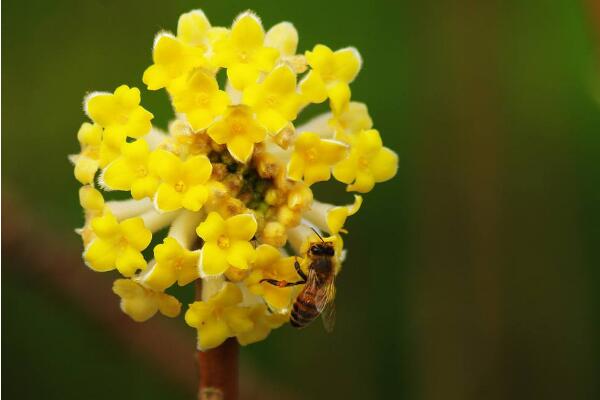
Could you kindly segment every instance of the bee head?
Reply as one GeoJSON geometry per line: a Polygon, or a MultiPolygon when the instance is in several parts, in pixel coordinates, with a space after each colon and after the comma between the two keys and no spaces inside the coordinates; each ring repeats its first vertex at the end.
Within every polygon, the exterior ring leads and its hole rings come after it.
{"type": "Polygon", "coordinates": [[[318,243],[312,243],[309,249],[309,255],[316,256],[334,256],[335,252],[334,245],[332,242],[322,242],[318,243]]]}

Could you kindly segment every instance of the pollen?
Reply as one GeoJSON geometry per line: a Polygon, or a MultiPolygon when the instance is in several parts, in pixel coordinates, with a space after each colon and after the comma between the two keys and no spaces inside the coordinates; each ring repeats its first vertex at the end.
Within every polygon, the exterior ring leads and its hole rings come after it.
{"type": "Polygon", "coordinates": [[[230,241],[228,237],[226,236],[220,236],[217,241],[218,246],[222,249],[228,249],[230,246],[230,241]]]}
{"type": "Polygon", "coordinates": [[[162,31],[147,45],[153,61],[141,75],[146,91],[164,90],[176,113],[165,131],[153,126],[153,114],[145,108],[145,92],[125,84],[106,92],[94,92],[84,97],[85,120],[76,133],[80,151],[70,156],[75,178],[81,183],[79,198],[85,220],[80,230],[85,264],[95,272],[117,271],[121,276],[113,284],[113,292],[120,298],[121,310],[135,321],[144,321],[158,314],[172,318],[181,313],[182,303],[169,293],[174,285],[185,286],[201,282],[203,295],[185,309],[185,322],[198,332],[198,348],[203,351],[218,346],[228,338],[235,338],[244,346],[267,338],[271,331],[289,321],[290,311],[302,289],[302,274],[310,275],[311,257],[306,253],[312,243],[324,241],[334,243],[335,253],[331,260],[338,274],[346,251],[341,236],[352,230],[350,217],[365,207],[362,195],[340,199],[342,205],[320,202],[311,186],[322,181],[363,194],[397,175],[398,154],[384,145],[365,104],[353,100],[351,86],[361,70],[362,58],[355,48],[333,49],[320,43],[303,53],[298,52],[300,36],[291,22],[281,22],[266,28],[250,10],[239,15],[229,27],[213,26],[203,11],[193,10],[180,16],[174,33],[162,31]],[[301,124],[315,104],[328,101],[328,111],[301,124]],[[102,192],[124,192],[123,200],[106,200],[102,192]]]}
{"type": "Polygon", "coordinates": [[[179,192],[183,192],[186,190],[186,186],[184,182],[181,180],[174,185],[174,187],[175,191],[179,192]]]}

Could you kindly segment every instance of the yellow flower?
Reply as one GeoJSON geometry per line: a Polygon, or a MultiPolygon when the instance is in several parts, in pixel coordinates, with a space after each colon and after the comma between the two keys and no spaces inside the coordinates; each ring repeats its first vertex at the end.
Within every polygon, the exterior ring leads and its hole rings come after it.
{"type": "Polygon", "coordinates": [[[256,257],[254,248],[249,242],[255,235],[257,228],[256,218],[251,214],[241,214],[233,216],[225,220],[217,212],[211,212],[203,223],[198,226],[196,232],[205,241],[201,250],[200,271],[201,276],[210,276],[221,275],[230,267],[241,269],[248,269],[250,264],[256,257]]]}
{"type": "Polygon", "coordinates": [[[77,134],[77,137],[81,147],[81,153],[71,158],[75,164],[74,174],[77,180],[83,184],[88,184],[93,183],[95,174],[99,167],[100,149],[102,141],[102,127],[97,124],[91,124],[85,121],[81,126],[77,134]]]}
{"type": "Polygon", "coordinates": [[[152,197],[156,190],[159,182],[157,176],[151,172],[149,167],[150,153],[149,146],[145,140],[141,139],[134,142],[124,144],[122,148],[122,155],[107,166],[102,175],[102,181],[109,189],[116,190],[131,191],[133,199],[141,199],[145,197],[152,197]]]}
{"type": "Polygon", "coordinates": [[[100,214],[104,209],[105,203],[102,194],[98,190],[93,187],[89,185],[84,185],[79,190],[79,198],[81,207],[88,212],[92,212],[96,214],[100,214]]]}
{"type": "Polygon", "coordinates": [[[229,152],[237,161],[245,163],[249,160],[253,152],[255,143],[261,142],[265,139],[266,133],[265,129],[257,122],[252,111],[249,107],[243,105],[229,107],[223,119],[218,121],[208,128],[207,133],[216,143],[226,145],[229,152]]]}
{"type": "Polygon", "coordinates": [[[277,49],[280,55],[279,62],[289,65],[295,73],[301,73],[305,72],[307,67],[304,55],[297,55],[296,52],[299,39],[297,29],[289,22],[281,22],[270,28],[266,34],[265,39],[265,45],[277,49]]]}
{"type": "Polygon", "coordinates": [[[285,312],[289,309],[292,298],[293,287],[278,287],[265,282],[259,282],[263,279],[272,279],[280,281],[294,282],[300,279],[294,267],[295,257],[282,257],[280,251],[274,247],[266,244],[261,244],[256,250],[256,258],[249,276],[245,279],[244,283],[252,293],[263,297],[270,308],[281,312],[285,312]]]}
{"type": "Polygon", "coordinates": [[[238,90],[242,90],[248,85],[256,82],[260,72],[267,72],[272,69],[279,54],[276,49],[264,46],[265,33],[259,18],[250,12],[244,12],[236,18],[229,33],[215,42],[213,61],[216,65],[227,68],[227,75],[232,85],[238,90]]]}
{"type": "MultiPolygon", "coordinates": [[[[158,34],[154,41],[153,56],[153,64],[145,70],[143,77],[143,81],[147,86],[149,90],[157,90],[168,86],[176,79],[183,76],[196,67],[200,67],[206,64],[203,48],[189,45],[168,33],[163,32],[158,34]]],[[[188,33],[186,31],[186,39],[188,33]]]]}
{"type": "Polygon", "coordinates": [[[146,269],[146,262],[140,252],[150,244],[152,233],[145,226],[141,217],[128,218],[119,223],[111,213],[106,213],[105,215],[95,218],[91,221],[91,226],[96,237],[86,248],[83,255],[87,265],[92,269],[99,272],[111,271],[116,267],[122,275],[129,277],[133,275],[137,269],[146,269]]]}
{"type": "Polygon", "coordinates": [[[91,185],[85,185],[80,187],[79,192],[79,199],[81,207],[85,210],[85,222],[83,227],[75,230],[81,237],[85,248],[95,237],[94,233],[91,227],[91,219],[101,215],[104,211],[105,207],[105,202],[101,193],[91,185]]]}
{"type": "Polygon", "coordinates": [[[197,9],[183,14],[179,17],[177,29],[177,38],[187,44],[203,48],[207,46],[209,37],[209,33],[211,29],[211,25],[208,19],[202,10],[197,9]]]}
{"type": "Polygon", "coordinates": [[[306,56],[307,62],[311,66],[311,70],[301,83],[301,91],[308,100],[317,103],[323,102],[328,96],[330,100],[333,113],[338,114],[344,111],[348,105],[350,98],[350,93],[349,83],[352,82],[360,70],[362,62],[360,55],[355,48],[345,48],[333,52],[329,47],[319,44],[314,47],[313,51],[307,51],[306,56]]]}
{"type": "Polygon", "coordinates": [[[296,91],[296,75],[287,65],[281,65],[276,68],[260,83],[255,83],[250,85],[244,90],[243,97],[243,102],[252,107],[257,114],[258,120],[272,134],[278,133],[282,129],[290,122],[295,119],[301,106],[301,100],[300,96],[296,91]]]}
{"type": "Polygon", "coordinates": [[[149,319],[159,311],[164,315],[173,318],[180,314],[181,304],[174,296],[148,289],[129,279],[117,279],[113,284],[113,292],[121,298],[121,308],[123,312],[132,318],[135,322],[143,322],[149,319]]]}
{"type": "Polygon", "coordinates": [[[316,182],[329,180],[331,173],[331,167],[345,157],[347,145],[332,140],[322,139],[315,133],[305,132],[297,137],[295,144],[295,149],[287,166],[287,177],[295,181],[303,180],[307,185],[311,185],[316,182]]]}
{"type": "Polygon", "coordinates": [[[289,22],[281,22],[270,28],[265,37],[265,45],[269,47],[274,48],[279,51],[280,55],[283,57],[295,56],[299,39],[298,37],[298,33],[293,24],[289,22]]]}
{"type": "Polygon", "coordinates": [[[351,149],[347,157],[336,165],[333,170],[334,177],[339,181],[348,184],[347,191],[355,191],[364,193],[368,192],[373,188],[375,183],[383,182],[390,179],[396,174],[398,166],[398,158],[397,154],[388,148],[382,146],[382,142],[378,131],[373,129],[357,133],[352,141],[351,149]]]}
{"type": "Polygon", "coordinates": [[[92,120],[102,126],[105,130],[104,134],[111,140],[118,142],[123,142],[126,136],[134,138],[138,138],[147,134],[151,128],[151,121],[154,116],[140,105],[140,92],[138,88],[130,88],[126,85],[121,85],[115,90],[113,94],[107,93],[93,93],[86,98],[85,105],[86,112],[92,120]]]}
{"type": "Polygon", "coordinates": [[[157,190],[155,199],[155,203],[159,210],[164,212],[169,211],[173,211],[183,207],[191,211],[199,211],[207,200],[209,195],[209,190],[206,185],[212,173],[212,165],[206,156],[202,155],[192,156],[183,161],[172,153],[164,150],[159,149],[152,153],[150,160],[150,168],[160,177],[162,181],[157,190]]]}
{"type": "Polygon", "coordinates": [[[233,283],[225,283],[219,292],[206,301],[197,301],[191,304],[185,315],[185,320],[188,325],[197,329],[198,335],[198,349],[204,351],[218,346],[224,342],[227,338],[234,336],[239,333],[249,331],[254,327],[254,323],[249,317],[247,308],[238,307],[238,304],[242,302],[243,296],[239,288],[233,283]]]}
{"type": "Polygon", "coordinates": [[[188,79],[180,80],[173,84],[171,91],[173,104],[177,112],[185,113],[188,120],[194,131],[198,131],[204,129],[212,123],[215,117],[224,113],[229,102],[229,98],[226,92],[219,90],[218,83],[214,77],[201,70],[196,70],[188,79]]]}
{"type": "Polygon", "coordinates": [[[239,343],[244,346],[250,344],[264,340],[269,335],[271,330],[279,327],[290,319],[289,318],[288,314],[278,314],[269,312],[264,304],[260,304],[252,307],[248,312],[248,316],[253,322],[253,328],[247,331],[241,332],[236,335],[239,343]]]}
{"type": "Polygon", "coordinates": [[[339,115],[333,117],[328,123],[334,128],[335,134],[335,138],[349,144],[351,143],[351,135],[362,131],[371,129],[373,125],[372,120],[368,112],[367,106],[363,103],[357,102],[350,102],[348,109],[339,115]]]}
{"type": "Polygon", "coordinates": [[[329,204],[316,201],[313,204],[310,210],[306,213],[305,217],[320,229],[328,232],[334,236],[340,232],[347,233],[347,231],[343,228],[346,220],[350,216],[358,212],[362,204],[362,196],[355,195],[355,200],[353,204],[344,206],[336,206],[329,204]]]}
{"type": "Polygon", "coordinates": [[[154,254],[156,263],[148,272],[143,279],[144,284],[156,290],[163,291],[178,281],[179,286],[184,286],[198,278],[198,273],[197,268],[200,251],[191,251],[182,247],[177,240],[171,237],[167,237],[162,244],[157,245],[154,249],[154,254]]]}
{"type": "Polygon", "coordinates": [[[337,206],[330,209],[327,213],[326,219],[329,233],[334,235],[340,232],[344,232],[343,227],[347,218],[352,215],[358,212],[362,204],[362,197],[358,195],[355,195],[355,201],[352,205],[344,206],[337,206]]]}

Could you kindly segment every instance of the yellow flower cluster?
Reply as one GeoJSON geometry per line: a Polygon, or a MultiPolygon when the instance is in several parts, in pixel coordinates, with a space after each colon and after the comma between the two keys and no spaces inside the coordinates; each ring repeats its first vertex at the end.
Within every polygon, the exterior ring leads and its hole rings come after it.
{"type": "Polygon", "coordinates": [[[365,193],[397,174],[398,157],[391,149],[385,148],[364,104],[352,101],[350,86],[363,62],[356,48],[331,49],[320,43],[304,53],[297,54],[298,34],[292,23],[282,22],[265,31],[259,18],[251,12],[240,13],[230,28],[213,26],[201,10],[195,10],[180,16],[176,34],[161,32],[155,37],[151,64],[145,71],[142,79],[148,90],[167,90],[176,115],[166,133],[152,126],[153,115],[140,105],[140,90],[123,85],[111,93],[95,92],[85,97],[84,108],[89,120],[81,125],[77,137],[82,150],[71,157],[75,177],[82,185],[79,195],[86,222],[79,231],[84,244],[83,260],[92,270],[102,272],[117,270],[124,278],[116,279],[113,290],[121,299],[121,310],[137,321],[144,321],[159,312],[171,318],[180,314],[181,304],[169,291],[175,283],[182,286],[202,281],[202,298],[187,307],[185,322],[198,331],[198,348],[204,350],[217,346],[231,336],[244,345],[262,340],[274,329],[288,321],[291,308],[302,286],[277,287],[263,280],[298,281],[295,260],[306,273],[310,263],[305,250],[313,238],[312,229],[329,235],[336,244],[337,272],[341,263],[341,235],[347,218],[359,211],[363,200],[358,194],[351,205],[333,205],[314,200],[311,185],[334,178],[345,185],[348,191],[365,193]],[[300,125],[296,119],[307,106],[329,100],[330,111],[300,125]],[[116,191],[130,192],[131,200],[104,200],[116,191]],[[228,82],[220,87],[217,75],[222,71],[228,82]]]}

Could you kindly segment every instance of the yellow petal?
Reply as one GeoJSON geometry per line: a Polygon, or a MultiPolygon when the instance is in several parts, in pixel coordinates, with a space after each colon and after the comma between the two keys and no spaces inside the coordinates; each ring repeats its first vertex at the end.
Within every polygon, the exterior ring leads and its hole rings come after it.
{"type": "Polygon", "coordinates": [[[328,95],[330,99],[330,104],[332,111],[335,115],[339,115],[348,109],[349,104],[351,95],[350,89],[347,83],[340,82],[328,89],[328,95]]]}
{"type": "Polygon", "coordinates": [[[146,269],[146,262],[143,257],[141,253],[131,246],[127,246],[118,253],[116,260],[115,265],[121,274],[127,277],[133,276],[138,269],[146,269]]]}
{"type": "Polygon", "coordinates": [[[213,211],[214,212],[210,212],[205,221],[200,224],[196,229],[196,234],[200,237],[206,242],[212,242],[217,241],[219,237],[226,233],[226,225],[224,220],[218,213],[213,211]]]}
{"type": "Polygon", "coordinates": [[[82,186],[79,190],[79,194],[80,204],[82,208],[86,210],[101,211],[104,207],[104,200],[102,194],[96,189],[91,186],[82,186]]]}
{"type": "Polygon", "coordinates": [[[250,243],[246,241],[236,240],[231,243],[231,244],[227,252],[227,262],[232,266],[239,269],[249,269],[249,263],[253,262],[255,258],[255,254],[254,249],[250,243]]]}
{"type": "Polygon", "coordinates": [[[241,291],[237,285],[228,282],[224,284],[220,291],[209,301],[213,302],[217,306],[224,307],[233,306],[238,304],[243,300],[243,296],[241,291]]]}
{"type": "Polygon", "coordinates": [[[160,312],[164,315],[168,317],[173,318],[179,315],[181,310],[181,303],[173,296],[162,293],[158,299],[158,305],[160,312]]]}
{"type": "Polygon", "coordinates": [[[227,69],[227,76],[233,87],[239,90],[242,90],[246,87],[256,82],[258,78],[259,74],[259,70],[252,65],[248,64],[243,64],[239,63],[233,65],[227,69]]]}
{"type": "Polygon", "coordinates": [[[298,154],[293,153],[287,166],[287,178],[296,181],[301,181],[304,174],[305,166],[305,162],[303,157],[298,154]]]}
{"type": "Polygon", "coordinates": [[[137,200],[147,197],[152,198],[154,195],[158,186],[159,182],[154,176],[148,176],[140,179],[136,179],[132,184],[131,187],[131,193],[133,198],[137,200]]]}
{"type": "Polygon", "coordinates": [[[95,174],[99,167],[99,162],[86,156],[78,156],[75,163],[74,176],[80,183],[84,184],[88,184],[93,183],[95,174]]]}
{"type": "Polygon", "coordinates": [[[181,205],[185,208],[191,211],[199,211],[206,202],[209,196],[209,192],[206,186],[200,184],[191,187],[186,191],[181,200],[181,205]]]}
{"type": "MultiPolygon", "coordinates": [[[[136,322],[143,322],[155,315],[158,310],[158,304],[155,298],[152,297],[145,294],[129,298],[122,298],[121,303],[121,309],[136,322]]],[[[113,291],[115,291],[115,287],[113,287],[113,291]]],[[[115,283],[121,280],[117,280],[115,283]]],[[[123,281],[129,281],[127,280],[122,280],[123,281]]]]}
{"type": "Polygon", "coordinates": [[[298,42],[298,33],[294,26],[289,22],[281,22],[270,28],[265,37],[265,45],[276,49],[283,55],[290,56],[296,53],[298,42]]]}
{"type": "Polygon", "coordinates": [[[91,124],[87,122],[84,122],[78,131],[77,136],[78,140],[82,146],[96,146],[100,144],[102,140],[102,127],[97,124],[91,124]]]}
{"type": "Polygon", "coordinates": [[[263,297],[268,304],[270,308],[277,310],[282,310],[289,309],[292,298],[292,287],[284,288],[279,288],[265,282],[266,283],[261,284],[264,288],[264,293],[263,297]]]}
{"type": "Polygon", "coordinates": [[[255,60],[255,65],[258,70],[265,72],[267,72],[272,69],[275,63],[279,56],[279,52],[276,49],[268,47],[263,47],[258,49],[255,55],[254,54],[255,60]]]}
{"type": "Polygon", "coordinates": [[[211,27],[211,25],[208,19],[202,10],[197,9],[183,14],[179,17],[177,29],[177,37],[187,44],[197,46],[204,45],[208,39],[208,32],[211,27]]]}
{"type": "Polygon", "coordinates": [[[239,49],[251,50],[262,46],[264,39],[264,31],[261,23],[258,17],[252,13],[246,12],[239,15],[234,22],[231,29],[231,39],[235,46],[239,49]]]}
{"type": "Polygon", "coordinates": [[[198,328],[206,321],[210,318],[212,313],[214,309],[213,305],[206,302],[196,301],[190,305],[184,316],[186,323],[190,326],[194,328],[198,328]]]}
{"type": "Polygon", "coordinates": [[[208,242],[204,244],[201,251],[200,264],[201,276],[214,276],[223,274],[229,266],[227,259],[227,253],[223,250],[215,243],[208,242]]]}
{"type": "Polygon", "coordinates": [[[304,182],[309,186],[316,182],[325,181],[329,180],[331,175],[331,168],[329,165],[322,163],[314,163],[307,165],[304,171],[304,182]]]}
{"type": "Polygon", "coordinates": [[[84,252],[83,257],[89,267],[95,271],[100,272],[105,272],[114,269],[117,256],[117,249],[112,242],[97,238],[93,240],[84,252]]]}
{"type": "Polygon", "coordinates": [[[225,222],[226,231],[229,238],[236,240],[248,241],[252,239],[256,233],[257,227],[257,222],[255,217],[251,214],[240,214],[228,218],[225,222]]]}
{"type": "Polygon", "coordinates": [[[376,182],[383,182],[388,180],[395,176],[397,172],[398,166],[398,155],[394,152],[388,148],[384,147],[380,151],[371,161],[369,165],[369,169],[370,169],[376,182]]]}
{"type": "Polygon", "coordinates": [[[351,48],[340,49],[334,53],[334,57],[336,66],[336,76],[341,80],[347,83],[352,82],[357,75],[361,67],[362,59],[359,53],[356,49],[351,47],[351,48]]]}
{"type": "Polygon", "coordinates": [[[130,190],[133,182],[136,178],[136,166],[126,159],[122,157],[117,159],[108,165],[104,171],[101,178],[107,188],[114,190],[130,190]]]}
{"type": "Polygon", "coordinates": [[[95,218],[91,221],[91,225],[94,232],[97,235],[101,238],[114,238],[120,234],[120,227],[115,217],[111,213],[107,213],[102,216],[95,218]]]}
{"type": "Polygon", "coordinates": [[[341,182],[348,184],[352,182],[355,178],[357,173],[357,169],[356,160],[350,158],[346,158],[348,159],[343,160],[333,167],[333,174],[336,179],[341,182]]]}
{"type": "MultiPolygon", "coordinates": [[[[171,262],[164,261],[153,266],[144,279],[144,284],[149,287],[155,290],[163,291],[171,286],[177,279],[174,267],[171,262]]],[[[156,253],[156,247],[155,249],[155,255],[156,253]]],[[[158,245],[157,248],[161,245],[158,245]]]]}
{"type": "Polygon", "coordinates": [[[149,165],[151,170],[159,176],[163,180],[172,184],[175,184],[181,177],[183,164],[179,157],[168,151],[160,149],[153,152],[150,156],[149,165]]]}
{"type": "Polygon", "coordinates": [[[140,251],[144,249],[150,244],[152,237],[152,233],[145,227],[143,219],[140,217],[132,217],[134,218],[129,218],[121,222],[120,225],[121,230],[124,237],[131,246],[137,250],[140,251]]]}
{"type": "Polygon", "coordinates": [[[248,314],[248,308],[244,307],[232,307],[227,309],[225,313],[223,314],[223,318],[234,334],[242,333],[247,332],[253,328],[254,324],[252,320],[248,314]]]}
{"type": "Polygon", "coordinates": [[[183,167],[184,179],[187,184],[192,185],[199,184],[203,184],[207,182],[210,177],[212,173],[212,165],[207,157],[203,155],[188,157],[186,161],[183,163],[183,167]]]}
{"type": "Polygon", "coordinates": [[[254,143],[249,140],[243,136],[234,136],[231,140],[227,142],[227,148],[232,157],[238,161],[242,163],[246,163],[250,158],[253,152],[254,148],[254,143]]]}
{"type": "Polygon", "coordinates": [[[369,192],[374,187],[375,181],[373,175],[368,171],[363,171],[359,170],[357,173],[356,179],[353,184],[347,186],[347,191],[355,191],[363,193],[369,192]]]}
{"type": "Polygon", "coordinates": [[[313,71],[310,71],[306,76],[300,83],[300,88],[302,96],[308,101],[315,103],[321,103],[327,99],[327,91],[325,85],[323,81],[319,75],[313,71]]]}
{"type": "Polygon", "coordinates": [[[223,343],[226,339],[232,335],[232,334],[228,326],[224,321],[216,319],[212,319],[204,325],[198,331],[198,349],[203,351],[217,347],[223,343]]]}
{"type": "Polygon", "coordinates": [[[177,210],[182,207],[183,193],[176,191],[174,187],[166,183],[160,184],[156,193],[155,201],[156,205],[160,211],[164,212],[173,211],[177,210]]]}

